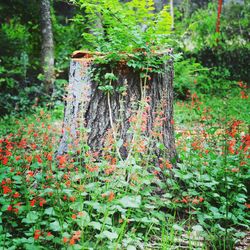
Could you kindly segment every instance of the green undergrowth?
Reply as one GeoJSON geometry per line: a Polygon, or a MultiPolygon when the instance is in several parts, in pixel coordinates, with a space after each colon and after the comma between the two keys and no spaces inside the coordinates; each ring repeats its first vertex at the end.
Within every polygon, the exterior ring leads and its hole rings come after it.
{"type": "MultiPolygon", "coordinates": [[[[2,249],[167,249],[175,249],[184,246],[188,249],[233,249],[249,228],[249,201],[247,200],[249,183],[249,132],[248,99],[238,93],[223,99],[203,97],[193,94],[189,102],[175,102],[175,118],[176,142],[179,158],[179,162],[175,168],[164,156],[153,161],[152,139],[147,139],[141,132],[143,125],[142,113],[136,113],[131,123],[134,140],[130,145],[126,145],[130,153],[127,159],[121,159],[116,151],[121,145],[121,141],[115,141],[111,133],[106,139],[105,146],[102,153],[93,152],[84,141],[85,128],[80,131],[83,139],[78,145],[77,151],[70,151],[67,155],[55,156],[61,132],[62,108],[51,111],[37,109],[33,114],[21,119],[6,117],[1,121],[1,146],[0,157],[1,206],[0,245],[2,249]]],[[[164,151],[163,145],[157,145],[160,150],[164,151]]]]}

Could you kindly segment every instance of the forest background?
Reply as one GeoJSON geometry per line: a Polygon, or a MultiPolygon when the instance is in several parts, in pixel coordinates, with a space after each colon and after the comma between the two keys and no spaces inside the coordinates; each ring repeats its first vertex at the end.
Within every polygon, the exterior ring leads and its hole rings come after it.
{"type": "MultiPolygon", "coordinates": [[[[0,246],[4,249],[142,249],[246,249],[249,245],[249,176],[250,118],[249,113],[250,11],[250,0],[225,1],[189,0],[168,1],[164,0],[99,1],[81,0],[64,1],[54,0],[0,0],[0,171],[1,192],[0,201],[0,246]],[[154,136],[147,138],[142,134],[143,120],[140,116],[131,122],[135,139],[131,145],[129,159],[122,160],[117,153],[121,141],[108,140],[102,155],[93,152],[85,142],[79,145],[78,155],[70,151],[67,155],[55,156],[61,134],[64,106],[71,54],[76,50],[105,52],[108,56],[107,62],[117,61],[123,53],[136,54],[138,60],[130,61],[129,67],[149,70],[147,56],[153,51],[172,51],[171,58],[174,62],[174,116],[175,136],[178,160],[174,163],[160,157],[156,164],[150,159],[155,159],[153,148],[165,151],[164,144],[154,144],[154,136]],[[52,60],[46,61],[46,56],[52,60]]],[[[150,70],[157,70],[158,62],[152,60],[150,70]]],[[[108,93],[114,91],[107,85],[99,87],[108,93]]],[[[103,77],[111,82],[115,77],[112,73],[103,77]]],[[[141,104],[142,109],[148,107],[146,102],[141,104]]]]}

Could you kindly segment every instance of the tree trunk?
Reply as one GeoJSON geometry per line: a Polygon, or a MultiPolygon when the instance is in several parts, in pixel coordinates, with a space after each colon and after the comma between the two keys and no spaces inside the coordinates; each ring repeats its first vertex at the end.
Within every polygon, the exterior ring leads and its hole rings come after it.
{"type": "Polygon", "coordinates": [[[44,76],[45,92],[50,95],[51,94],[53,90],[54,76],[54,50],[53,37],[52,26],[50,8],[50,0],[41,0],[40,4],[41,18],[41,27],[42,39],[41,54],[41,58],[42,68],[44,76]]]}
{"type": "Polygon", "coordinates": [[[174,28],[174,7],[173,0],[170,0],[170,13],[172,21],[171,25],[171,29],[173,32],[174,28]]]}
{"type": "MultiPolygon", "coordinates": [[[[223,1],[222,0],[218,0],[217,16],[216,29],[216,33],[220,34],[220,20],[221,16],[222,6],[223,1]]],[[[217,44],[219,41],[218,37],[216,40],[217,44]]]]}
{"type": "MultiPolygon", "coordinates": [[[[90,130],[87,137],[87,142],[91,149],[99,151],[103,149],[106,139],[110,130],[115,130],[115,139],[119,139],[123,142],[119,150],[122,157],[126,158],[128,152],[124,144],[131,144],[133,140],[131,130],[131,120],[139,108],[138,102],[143,98],[147,99],[148,104],[143,112],[144,122],[142,125],[144,138],[151,137],[153,143],[150,148],[154,148],[155,156],[162,157],[162,147],[158,145],[164,145],[164,156],[171,160],[176,159],[176,154],[173,123],[173,63],[171,59],[162,65],[162,73],[157,73],[151,74],[151,78],[144,87],[140,77],[140,73],[129,67],[124,63],[119,63],[113,72],[118,79],[112,83],[113,90],[121,86],[126,86],[126,93],[116,92],[108,94],[98,88],[98,84],[94,79],[90,72],[101,66],[95,65],[91,57],[88,53],[81,52],[75,55],[82,58],[72,58],[70,66],[69,83],[64,118],[63,132],[58,152],[59,155],[67,153],[79,136],[81,124],[90,130]]],[[[110,72],[109,65],[106,65],[106,72],[110,72]]]]}

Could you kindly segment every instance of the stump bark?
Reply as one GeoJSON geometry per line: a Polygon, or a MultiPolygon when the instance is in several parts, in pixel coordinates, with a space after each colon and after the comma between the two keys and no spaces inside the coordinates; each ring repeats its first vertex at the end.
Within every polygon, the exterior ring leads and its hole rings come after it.
{"type": "MultiPolygon", "coordinates": [[[[69,82],[65,104],[63,131],[58,151],[59,155],[67,153],[74,143],[79,137],[80,131],[79,131],[82,126],[89,129],[87,136],[87,142],[92,150],[102,150],[108,131],[115,125],[117,136],[122,139],[123,144],[131,142],[131,118],[139,107],[138,102],[144,97],[146,97],[148,104],[144,114],[146,114],[146,122],[144,130],[145,136],[153,136],[155,140],[155,153],[159,158],[161,153],[156,143],[159,142],[165,146],[165,152],[169,160],[176,159],[176,152],[174,135],[173,116],[173,63],[171,59],[168,60],[161,65],[162,69],[161,73],[151,73],[145,87],[140,77],[140,72],[136,71],[123,62],[118,63],[113,72],[116,76],[118,80],[112,82],[113,89],[122,86],[126,86],[126,93],[115,92],[108,94],[98,88],[100,83],[98,83],[93,75],[93,69],[98,69],[99,65],[94,62],[93,57],[102,57],[102,54],[92,54],[80,51],[73,54],[70,65],[69,82]],[[155,123],[158,123],[158,135],[153,134],[155,123]]],[[[122,157],[126,157],[127,153],[126,147],[120,146],[120,152],[122,157]]],[[[104,71],[110,72],[110,66],[106,65],[104,71]]]]}

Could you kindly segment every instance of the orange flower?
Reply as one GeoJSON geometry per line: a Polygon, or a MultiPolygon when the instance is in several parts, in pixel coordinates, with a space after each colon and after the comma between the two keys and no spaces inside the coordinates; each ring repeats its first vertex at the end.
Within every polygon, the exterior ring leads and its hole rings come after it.
{"type": "Polygon", "coordinates": [[[165,164],[166,166],[167,167],[165,168],[172,169],[172,164],[170,164],[167,160],[165,164]]]}
{"type": "Polygon", "coordinates": [[[234,172],[239,172],[241,170],[238,168],[232,168],[231,171],[234,172]]]}
{"type": "Polygon", "coordinates": [[[52,155],[50,153],[47,155],[47,159],[48,161],[52,161],[52,155]]]}
{"type": "Polygon", "coordinates": [[[64,243],[67,243],[68,242],[68,238],[64,237],[63,240],[64,243]]]}
{"type": "Polygon", "coordinates": [[[71,202],[73,202],[77,199],[73,196],[72,196],[69,198],[71,202]]]}
{"type": "Polygon", "coordinates": [[[69,243],[70,245],[74,245],[75,243],[75,239],[73,238],[71,238],[69,243]]]}
{"type": "Polygon", "coordinates": [[[113,165],[111,167],[104,170],[105,174],[109,175],[110,174],[115,171],[116,167],[117,166],[113,165]]]}
{"type": "Polygon", "coordinates": [[[115,196],[114,192],[110,192],[108,199],[108,201],[112,201],[113,200],[115,196]]]}
{"type": "Polygon", "coordinates": [[[75,231],[73,237],[72,235],[72,239],[77,240],[79,240],[81,236],[81,231],[75,231]]]}
{"type": "Polygon", "coordinates": [[[72,219],[76,219],[78,217],[74,214],[72,214],[72,219]]]}

